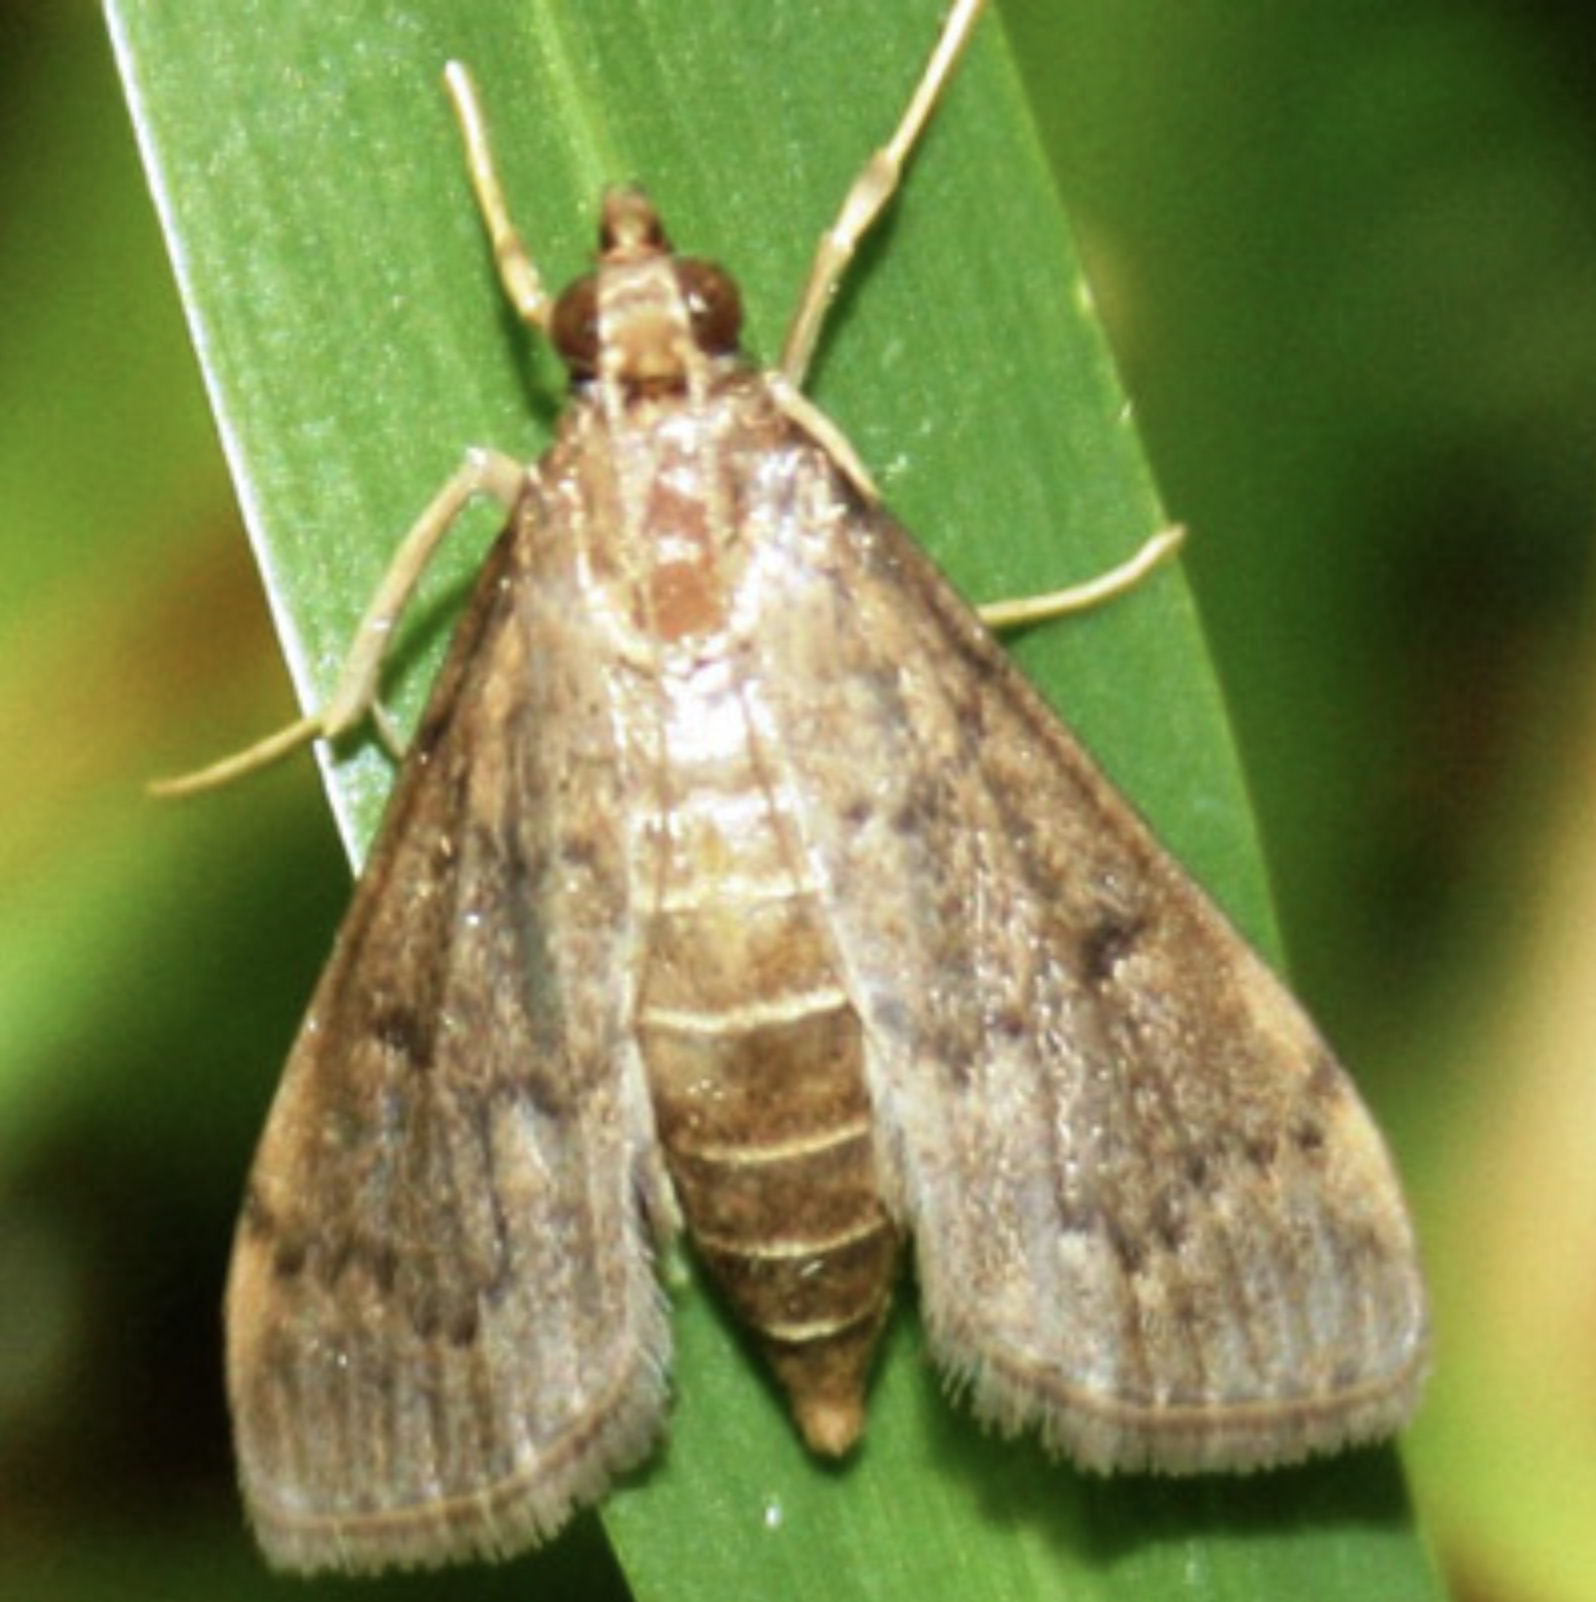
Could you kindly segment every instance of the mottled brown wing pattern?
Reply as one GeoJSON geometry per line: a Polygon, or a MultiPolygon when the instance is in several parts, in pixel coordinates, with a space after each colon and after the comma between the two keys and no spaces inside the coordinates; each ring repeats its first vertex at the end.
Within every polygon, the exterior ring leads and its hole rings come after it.
{"type": "MultiPolygon", "coordinates": [[[[1424,1369],[1425,1307],[1410,1229],[1384,1145],[1345,1075],[1290,995],[1155,839],[923,555],[883,513],[771,521],[769,563],[811,571],[761,617],[752,684],[825,900],[841,969],[867,1024],[867,1065],[892,1206],[913,1230],[926,1324],[936,1357],[982,1415],[1007,1430],[1027,1425],[1089,1467],[1185,1471],[1270,1465],[1392,1432],[1411,1412],[1424,1369]]],[[[795,503],[825,503],[815,487],[836,469],[817,454],[789,487],[795,503]]]]}
{"type": "Polygon", "coordinates": [[[244,1491],[263,1547],[280,1566],[359,1569],[506,1554],[550,1533],[654,1443],[664,1410],[668,1328],[652,1265],[646,1213],[660,1221],[662,1195],[646,1089],[626,1032],[632,913],[601,662],[582,633],[588,616],[557,540],[532,538],[534,490],[484,570],[289,1064],[262,1143],[239,1232],[228,1296],[229,1378],[244,1491]]]}

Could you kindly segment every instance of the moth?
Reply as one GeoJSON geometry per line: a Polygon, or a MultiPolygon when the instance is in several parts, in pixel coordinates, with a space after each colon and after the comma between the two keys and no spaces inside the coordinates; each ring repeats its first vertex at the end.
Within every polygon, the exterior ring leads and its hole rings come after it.
{"type": "Polygon", "coordinates": [[[565,359],[572,391],[552,447],[530,467],[475,450],[404,541],[328,708],[188,785],[226,778],[372,712],[384,645],[432,549],[474,496],[498,498],[509,518],[476,583],[272,1109],[241,1214],[227,1298],[229,1388],[244,1496],[266,1555],[283,1568],[368,1570],[504,1555],[545,1539],[657,1444],[666,1414],[670,1326],[654,1263],[683,1222],[726,1301],[757,1335],[811,1449],[841,1455],[860,1437],[871,1360],[906,1256],[912,1258],[931,1353],[980,1417],[1099,1470],[1245,1471],[1389,1435],[1414,1409],[1426,1361],[1426,1308],[1412,1232],[1386,1149],[1344,1072],[1292,997],[1149,831],[881,503],[845,440],[799,391],[828,299],[856,244],[887,200],[981,7],[960,0],[897,134],[864,170],[822,245],[778,370],[761,372],[740,353],[738,289],[720,268],[676,255],[641,191],[607,194],[597,270],[551,298],[509,220],[469,78],[449,69],[477,196],[510,301],[565,359]]]}

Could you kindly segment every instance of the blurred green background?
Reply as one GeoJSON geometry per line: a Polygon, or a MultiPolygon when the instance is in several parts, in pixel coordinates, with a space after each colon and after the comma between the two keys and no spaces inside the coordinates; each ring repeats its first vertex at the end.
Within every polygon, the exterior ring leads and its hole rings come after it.
{"type": "MultiPolygon", "coordinates": [[[[1186,0],[1060,3],[1007,16],[1045,80],[1083,243],[1168,504],[1195,531],[1188,560],[1231,700],[1299,986],[1379,1108],[1410,1182],[1436,1286],[1440,1368],[1407,1455],[1427,1525],[1457,1595],[1510,1602],[1596,1598],[1596,682],[1588,556],[1596,515],[1596,12],[1522,0],[1406,0],[1307,7],[1186,0]]],[[[222,1411],[216,1310],[237,1197],[263,1103],[347,895],[347,877],[309,763],[200,807],[154,807],[139,783],[283,720],[290,710],[96,8],[84,0],[0,0],[0,708],[7,760],[0,853],[0,1596],[113,1596],[204,1583],[244,1588],[259,1571],[239,1529],[222,1411]]]]}

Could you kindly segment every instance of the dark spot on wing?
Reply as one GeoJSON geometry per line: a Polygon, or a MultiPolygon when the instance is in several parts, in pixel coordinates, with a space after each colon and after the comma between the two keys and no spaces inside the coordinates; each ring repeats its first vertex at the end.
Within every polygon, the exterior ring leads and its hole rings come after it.
{"type": "Polygon", "coordinates": [[[902,836],[917,837],[923,833],[935,819],[936,808],[933,801],[932,786],[926,783],[917,783],[908,789],[891,820],[893,829],[902,836]]]}
{"type": "Polygon", "coordinates": [[[1324,1128],[1316,1122],[1302,1121],[1292,1131],[1291,1138],[1297,1150],[1305,1155],[1311,1156],[1321,1152],[1327,1142],[1324,1128]]]}
{"type": "Polygon", "coordinates": [[[415,1331],[423,1340],[430,1341],[437,1337],[442,1326],[443,1316],[435,1293],[421,1293],[414,1298],[410,1311],[412,1325],[415,1331]]]}
{"type": "Polygon", "coordinates": [[[281,1279],[293,1279],[303,1272],[307,1259],[307,1249],[304,1240],[289,1239],[279,1243],[272,1257],[272,1270],[275,1276],[281,1279]]]}
{"type": "Polygon", "coordinates": [[[246,1192],[240,1219],[241,1231],[263,1245],[270,1243],[270,1261],[273,1274],[280,1279],[292,1279],[304,1271],[309,1255],[308,1242],[302,1234],[282,1235],[282,1225],[252,1184],[246,1192]]]}
{"type": "Polygon", "coordinates": [[[1146,1242],[1130,1234],[1119,1222],[1106,1215],[1101,1216],[1101,1225],[1103,1234],[1127,1276],[1136,1276],[1144,1269],[1147,1258],[1146,1242]]]}
{"type": "Polygon", "coordinates": [[[873,818],[875,809],[871,800],[865,796],[857,796],[849,799],[842,809],[843,820],[851,829],[860,830],[873,818]]]}
{"type": "Polygon", "coordinates": [[[1212,1189],[1214,1182],[1213,1166],[1205,1153],[1193,1151],[1186,1154],[1183,1160],[1185,1181],[1197,1194],[1206,1194],[1212,1189]]]}
{"type": "Polygon", "coordinates": [[[413,1007],[401,1002],[390,1002],[375,1008],[371,1021],[371,1032],[384,1050],[403,1059],[413,1069],[424,1072],[433,1065],[433,1033],[413,1007]]]}
{"type": "Polygon", "coordinates": [[[367,1255],[367,1267],[373,1283],[385,1294],[392,1292],[397,1278],[397,1255],[391,1247],[379,1246],[371,1249],[367,1255]]]}
{"type": "Polygon", "coordinates": [[[1015,1008],[1001,1008],[990,1018],[990,1029],[992,1034],[1005,1040],[1016,1040],[1024,1037],[1028,1032],[1027,1018],[1015,1008]]]}
{"type": "MultiPolygon", "coordinates": [[[[591,870],[599,864],[601,856],[597,843],[590,835],[577,831],[572,831],[560,843],[560,857],[565,866],[591,870]]],[[[517,857],[515,878],[523,884],[531,880],[531,872],[517,857]]]]}
{"type": "Polygon", "coordinates": [[[1118,967],[1133,954],[1145,927],[1143,919],[1105,911],[1083,937],[1080,944],[1079,955],[1082,973],[1088,983],[1096,985],[1104,984],[1113,978],[1118,967]]]}

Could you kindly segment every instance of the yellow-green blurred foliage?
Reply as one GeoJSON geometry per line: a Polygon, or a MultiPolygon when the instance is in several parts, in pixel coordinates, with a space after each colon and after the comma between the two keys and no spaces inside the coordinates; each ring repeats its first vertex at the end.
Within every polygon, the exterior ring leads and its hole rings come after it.
{"type": "MultiPolygon", "coordinates": [[[[1438,1373],[1408,1454],[1423,1511],[1457,1593],[1494,1602],[1590,1602],[1596,1595],[1596,676],[1588,554],[1596,517],[1596,87],[1592,14],[1514,0],[1394,0],[1364,8],[1174,0],[1021,2],[1008,14],[1035,63],[1100,293],[1171,509],[1195,530],[1189,559],[1231,694],[1298,980],[1381,1110],[1410,1179],[1437,1287],[1438,1373]]],[[[238,1529],[221,1408],[217,1312],[232,1212],[260,1112],[346,890],[308,765],[199,806],[154,807],[139,782],[274,724],[288,709],[97,12],[84,0],[5,0],[0,18],[0,730],[0,1595],[124,1595],[254,1584],[255,1562],[238,1529]]]]}

